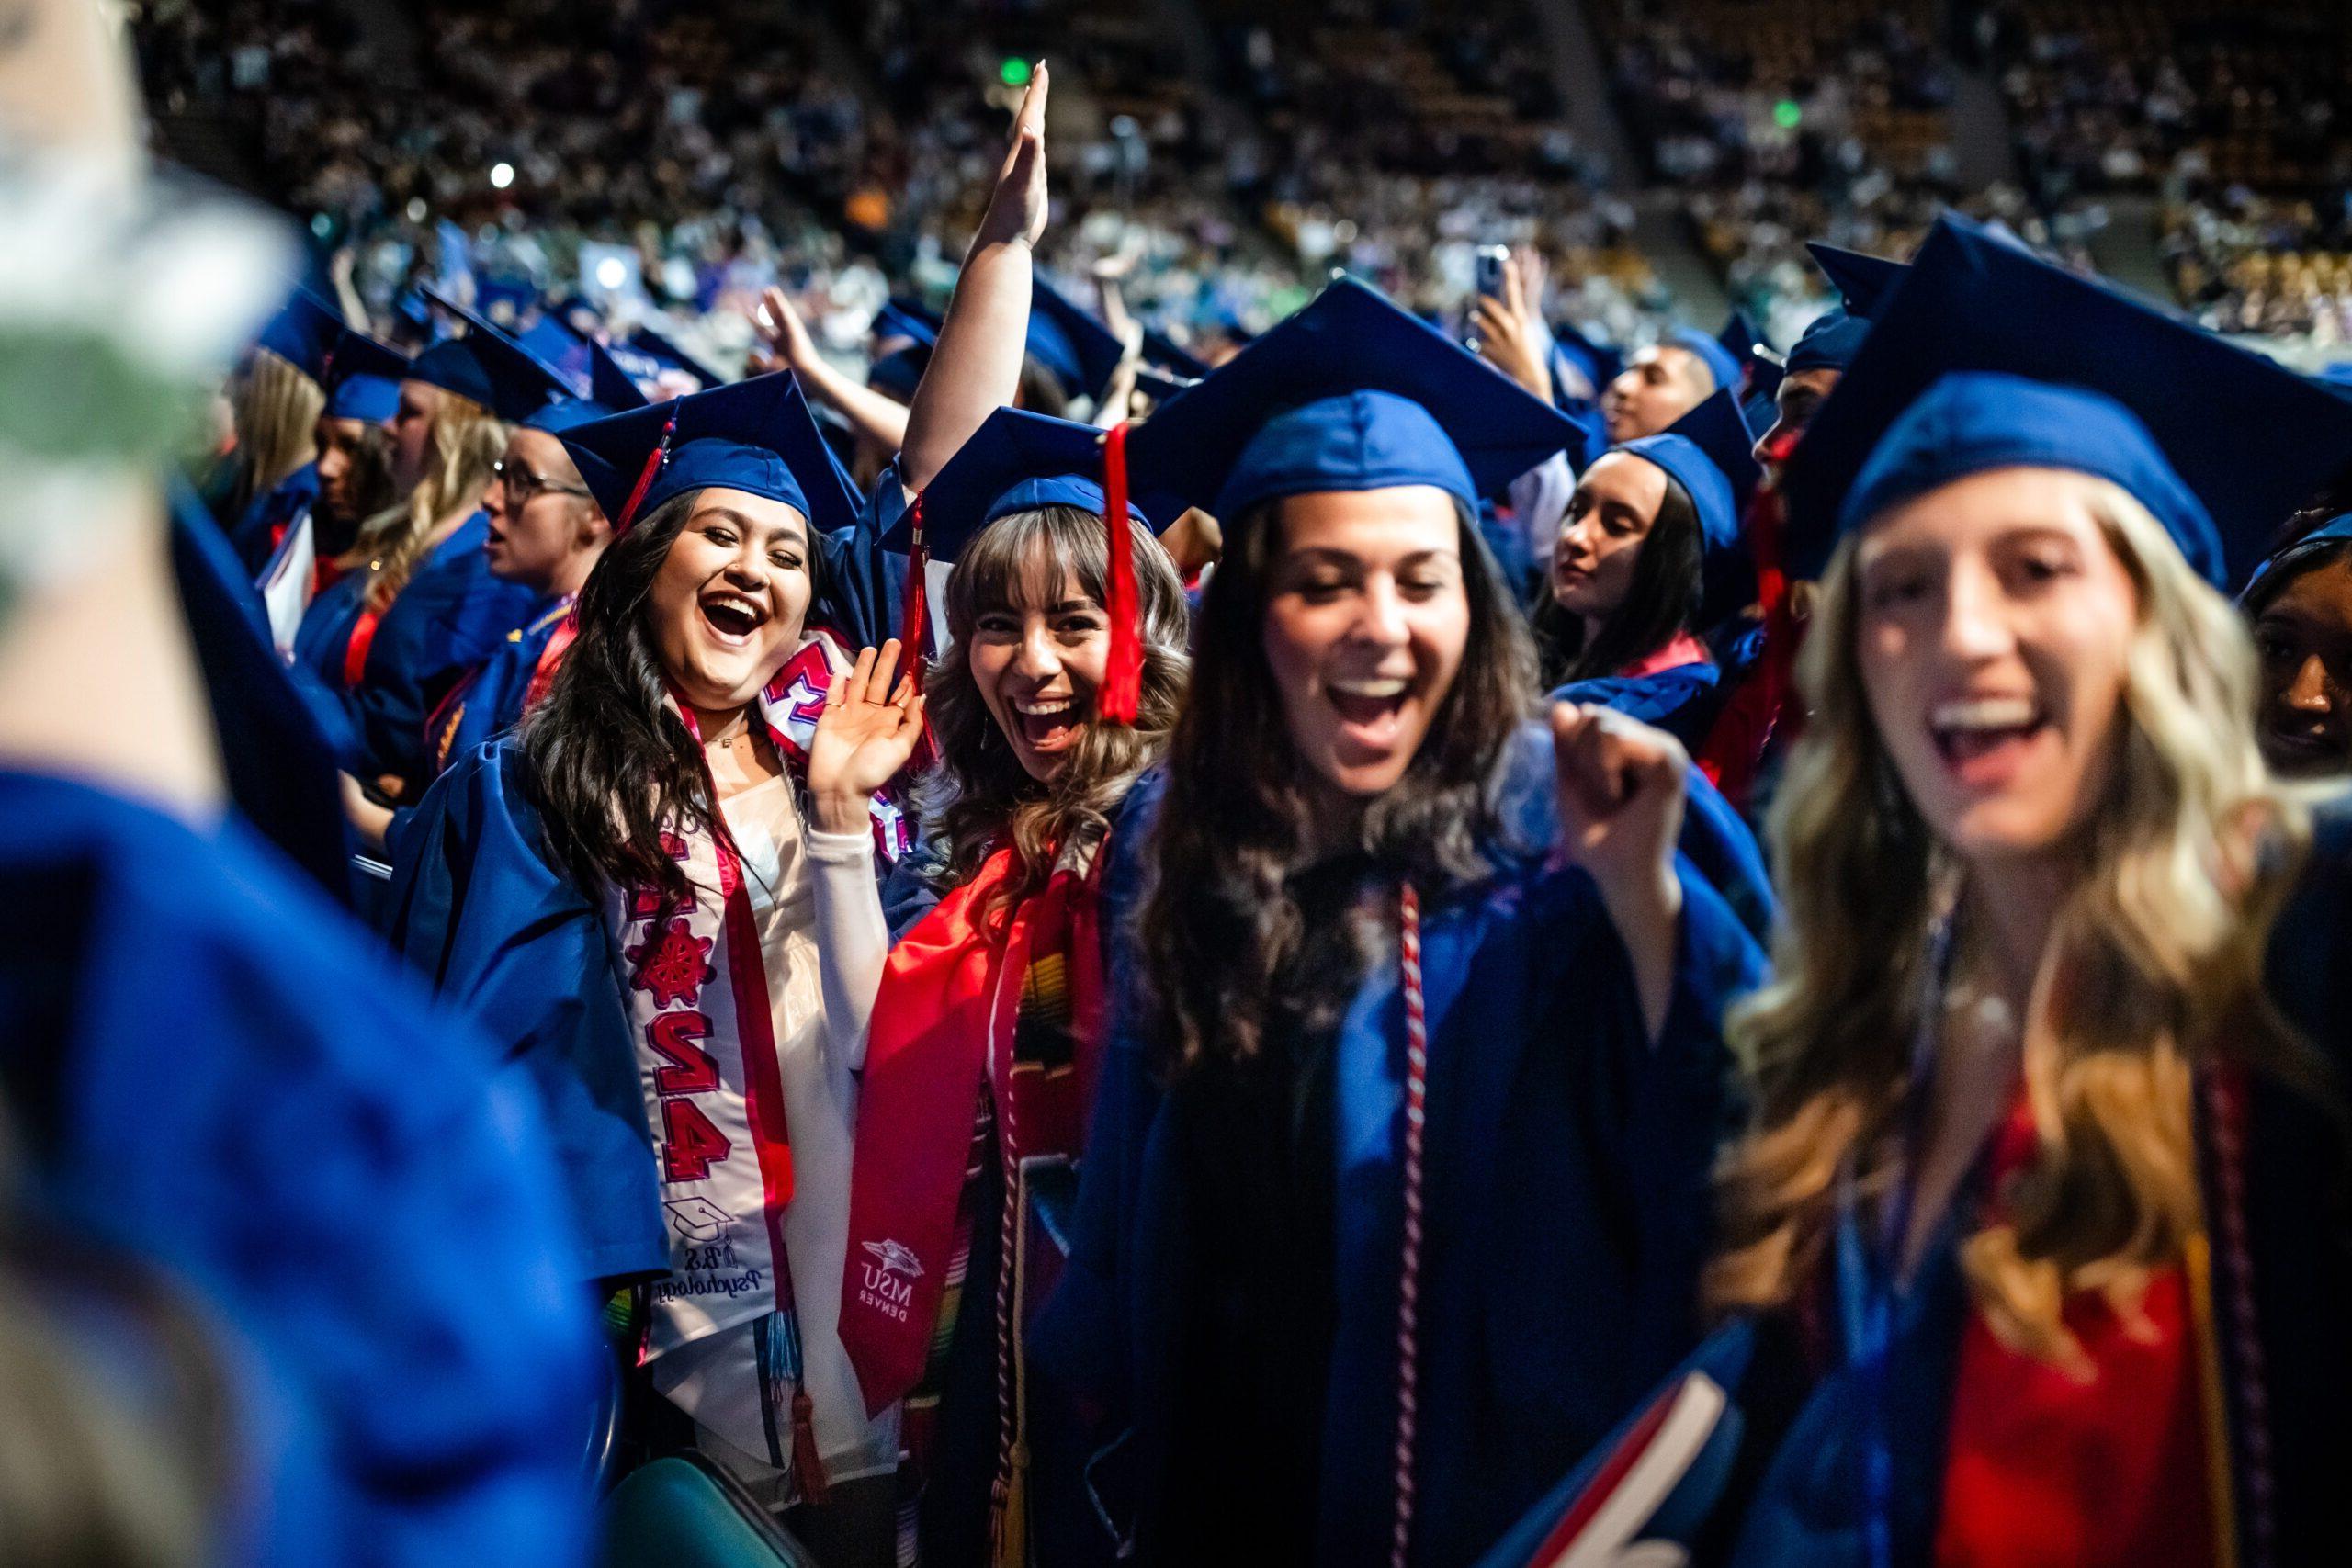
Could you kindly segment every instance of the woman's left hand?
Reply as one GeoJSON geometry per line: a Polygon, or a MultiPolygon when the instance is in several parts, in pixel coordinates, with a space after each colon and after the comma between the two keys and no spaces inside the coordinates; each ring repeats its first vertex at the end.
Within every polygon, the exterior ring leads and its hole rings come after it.
{"type": "Polygon", "coordinates": [[[831,834],[865,831],[870,799],[906,766],[923,733],[923,701],[910,677],[899,674],[900,643],[893,637],[879,649],[862,649],[852,670],[832,681],[808,749],[808,784],[818,829],[831,834]]]}

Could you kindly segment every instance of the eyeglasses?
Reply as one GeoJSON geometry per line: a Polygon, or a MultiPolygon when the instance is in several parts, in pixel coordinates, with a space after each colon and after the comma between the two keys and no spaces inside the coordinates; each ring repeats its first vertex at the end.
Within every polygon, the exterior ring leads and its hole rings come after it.
{"type": "Polygon", "coordinates": [[[492,465],[491,474],[504,489],[508,504],[515,511],[523,510],[540,492],[548,492],[588,498],[592,492],[582,487],[558,483],[541,477],[516,464],[511,464],[502,458],[492,465]]]}

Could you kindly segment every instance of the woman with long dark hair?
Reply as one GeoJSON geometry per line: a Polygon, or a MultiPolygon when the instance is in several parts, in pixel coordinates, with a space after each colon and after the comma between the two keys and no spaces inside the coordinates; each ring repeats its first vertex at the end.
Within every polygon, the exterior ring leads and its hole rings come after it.
{"type": "Polygon", "coordinates": [[[1132,1471],[1139,1561],[1464,1562],[1481,1551],[1544,1485],[1542,1456],[1578,1450],[1685,1345],[1724,1065],[1715,1023],[1727,989],[1754,977],[1756,947],[1710,887],[1674,861],[1687,764],[1673,739],[1603,710],[1560,705],[1548,731],[1532,723],[1532,648],[1475,524],[1475,505],[1569,439],[1566,419],[1367,289],[1344,281],[1155,416],[1136,435],[1136,488],[1213,504],[1228,543],[1202,605],[1192,691],[1159,784],[1147,784],[1121,837],[1149,887],[1102,1073],[1069,1272],[1036,1336],[1036,1350],[1110,1417],[1093,1479],[1132,1471]]]}
{"type": "Polygon", "coordinates": [[[486,745],[447,773],[395,840],[394,937],[451,998],[513,1049],[557,1120],[583,1247],[582,1280],[653,1285],[640,1325],[650,1440],[700,1446],[773,1506],[787,1506],[811,1548],[846,1562],[888,1561],[897,1413],[869,1420],[835,1330],[846,1237],[850,1151],[867,1010],[887,948],[875,878],[906,846],[904,821],[886,789],[922,732],[920,699],[832,591],[854,502],[789,376],[764,378],[564,431],[565,448],[619,534],[580,593],[577,635],[545,698],[510,740],[486,745]]]}
{"type": "Polygon", "coordinates": [[[1731,395],[1720,391],[1667,433],[1638,438],[1603,453],[1580,475],[1551,555],[1549,591],[1533,615],[1544,683],[1555,699],[1605,705],[1667,729],[1688,746],[1697,746],[1712,719],[1719,671],[1706,645],[1696,634],[1745,601],[1746,574],[1738,513],[1741,494],[1752,489],[1758,471],[1748,449],[1753,441],[1731,395]]]}
{"type": "Polygon", "coordinates": [[[2305,524],[2268,557],[2241,597],[2240,610],[2252,627],[2261,666],[2257,736],[2272,770],[2287,777],[2339,778],[2352,772],[2352,513],[2330,517],[2323,513],[2305,524]]]}

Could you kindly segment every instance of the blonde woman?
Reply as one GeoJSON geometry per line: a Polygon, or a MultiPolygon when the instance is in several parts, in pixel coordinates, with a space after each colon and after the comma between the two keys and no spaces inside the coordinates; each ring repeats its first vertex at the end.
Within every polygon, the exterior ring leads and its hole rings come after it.
{"type": "Polygon", "coordinates": [[[382,807],[415,799],[428,775],[425,718],[458,679],[529,618],[537,595],[528,587],[492,576],[483,548],[490,527],[481,503],[507,443],[507,423],[521,423],[569,391],[556,373],[486,323],[418,355],[401,386],[392,427],[395,505],[364,523],[344,563],[349,574],[314,601],[296,638],[296,657],[347,694],[360,744],[359,784],[382,807]]]}
{"type": "MultiPolygon", "coordinates": [[[[1702,1286],[1710,1308],[1736,1318],[1702,1368],[1737,1385],[1744,1448],[1698,1555],[1742,1564],[1838,1563],[2167,1568],[2330,1561],[2352,1529],[2344,1410],[2352,1360],[2335,1319],[2348,1283],[2343,1140],[2324,1062],[2267,992],[2265,955],[2307,844],[2310,814],[2267,771],[2254,736],[2255,651],[2217,587],[2232,544],[2257,536],[2265,476],[2192,491],[2168,456],[2204,474],[2269,463],[2307,485],[2352,446],[2352,414],[2285,372],[2147,312],[2102,321],[2120,301],[1987,244],[1934,246],[1895,308],[1948,341],[1977,279],[2018,279],[2017,316],[2146,413],[2084,388],[1974,369],[1936,376],[1936,351],[1889,317],[1791,464],[1792,491],[1840,533],[1797,671],[1808,728],[1792,753],[1772,823],[1783,915],[1772,983],[1735,1012],[1727,1035],[1754,1080],[1752,1123],[1719,1166],[1720,1233],[1702,1286]],[[1905,404],[1838,401],[1920,372],[1926,389],[1905,404]],[[2084,316],[2036,316],[2030,300],[2052,296],[2084,316]],[[2263,411],[2275,433],[2213,411],[2263,411]]],[[[1966,346],[1971,363],[2046,364],[1995,330],[1966,346]]],[[[2340,1034],[2330,1009],[2294,1021],[2340,1034]]]]}

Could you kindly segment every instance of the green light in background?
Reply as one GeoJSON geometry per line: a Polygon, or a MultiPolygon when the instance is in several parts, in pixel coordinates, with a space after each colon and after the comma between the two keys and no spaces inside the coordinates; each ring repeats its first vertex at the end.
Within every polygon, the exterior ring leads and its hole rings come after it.
{"type": "Polygon", "coordinates": [[[1000,68],[1000,77],[1003,85],[1009,87],[1023,87],[1030,82],[1033,72],[1032,63],[1026,60],[1015,57],[1004,60],[1000,68]]]}
{"type": "Polygon", "coordinates": [[[1776,104],[1773,114],[1776,124],[1783,130],[1794,130],[1801,124],[1803,111],[1800,105],[1792,99],[1782,99],[1776,104]]]}

